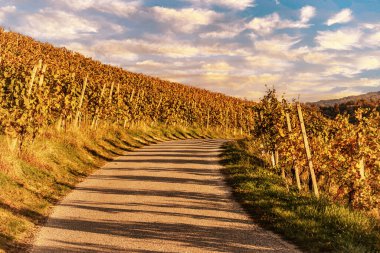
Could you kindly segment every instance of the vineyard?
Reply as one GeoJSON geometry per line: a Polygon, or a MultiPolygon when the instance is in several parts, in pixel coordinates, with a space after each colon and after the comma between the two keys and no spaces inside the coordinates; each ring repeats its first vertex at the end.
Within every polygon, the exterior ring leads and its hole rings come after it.
{"type": "Polygon", "coordinates": [[[292,187],[301,193],[311,191],[317,198],[321,195],[341,204],[348,205],[355,209],[366,210],[372,210],[378,213],[380,202],[380,117],[379,111],[374,110],[358,109],[355,114],[355,124],[349,122],[349,114],[339,115],[333,120],[324,117],[317,108],[302,106],[298,103],[289,103],[285,100],[279,101],[275,90],[269,90],[267,94],[255,107],[255,126],[253,132],[254,140],[260,148],[262,156],[283,178],[283,183],[288,189],[292,187]]]}
{"type": "Polygon", "coordinates": [[[176,125],[209,129],[217,129],[228,132],[253,135],[264,156],[282,176],[286,186],[295,186],[301,192],[312,188],[315,196],[319,197],[319,191],[337,202],[350,205],[355,208],[368,210],[378,207],[380,199],[380,137],[379,133],[380,123],[379,112],[374,109],[357,109],[355,116],[355,124],[351,123],[348,115],[339,115],[333,120],[324,117],[317,108],[278,100],[274,90],[269,90],[267,95],[257,104],[196,88],[126,71],[120,68],[104,64],[63,48],[56,48],[50,44],[38,42],[29,37],[16,33],[0,30],[0,53],[1,57],[0,74],[0,133],[6,135],[10,149],[21,151],[24,145],[46,129],[54,127],[58,131],[64,131],[68,129],[95,129],[102,126],[116,125],[125,128],[141,123],[152,126],[156,124],[176,125]]]}
{"type": "MultiPolygon", "coordinates": [[[[165,132],[175,128],[204,130],[221,133],[218,137],[246,137],[258,156],[264,161],[266,171],[275,172],[281,177],[281,183],[289,196],[314,196],[313,200],[322,199],[332,203],[379,216],[380,196],[380,113],[377,107],[360,108],[345,114],[338,113],[334,118],[324,116],[318,107],[279,99],[275,90],[271,90],[257,103],[136,73],[129,72],[121,68],[104,64],[63,48],[57,48],[47,43],[38,42],[29,37],[0,29],[0,140],[3,145],[1,154],[10,154],[6,163],[0,159],[0,180],[10,185],[9,192],[3,191],[0,195],[0,208],[11,214],[0,217],[0,250],[4,241],[10,248],[15,243],[23,242],[32,232],[32,228],[9,231],[5,221],[23,220],[20,224],[34,223],[30,227],[38,224],[49,208],[68,192],[72,185],[91,173],[91,169],[123,151],[156,141],[150,134],[138,132],[145,126],[165,140],[165,132]],[[150,141],[143,142],[137,138],[124,144],[119,135],[130,139],[129,133],[137,132],[150,141]],[[34,142],[43,152],[44,162],[40,161],[37,154],[31,154],[30,149],[34,142]],[[21,192],[34,201],[26,203],[23,196],[13,199],[12,192],[21,192]],[[72,153],[93,159],[93,163],[79,159],[71,161],[72,153]],[[10,168],[26,166],[34,167],[29,171],[22,169],[18,176],[10,168]],[[53,155],[47,151],[49,145],[59,147],[53,155]],[[57,162],[59,155],[65,156],[65,163],[57,162]],[[51,136],[53,140],[47,145],[43,142],[51,136]],[[11,201],[17,202],[19,206],[12,206],[11,201]],[[18,238],[21,230],[26,233],[18,238]]],[[[193,137],[189,134],[181,137],[193,137]]]]}
{"type": "Polygon", "coordinates": [[[49,44],[37,42],[31,38],[16,33],[0,30],[0,54],[1,58],[0,73],[0,95],[1,99],[0,116],[0,132],[7,135],[9,139],[9,144],[12,149],[22,149],[26,141],[32,140],[47,127],[54,127],[59,130],[71,128],[95,128],[106,125],[118,125],[124,127],[142,123],[149,125],[157,124],[191,126],[243,133],[249,133],[249,127],[253,125],[253,114],[252,109],[253,103],[200,89],[166,81],[139,74],[128,72],[120,68],[102,64],[98,62],[63,48],[56,48],[49,44]]]}

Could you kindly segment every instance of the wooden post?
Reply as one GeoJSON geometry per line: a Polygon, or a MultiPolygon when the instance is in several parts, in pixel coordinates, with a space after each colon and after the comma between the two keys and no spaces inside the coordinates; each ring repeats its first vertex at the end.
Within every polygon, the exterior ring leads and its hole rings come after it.
{"type": "MultiPolygon", "coordinates": [[[[361,156],[358,164],[360,179],[363,180],[365,179],[365,161],[363,156],[361,156]]],[[[359,133],[357,133],[357,138],[358,146],[359,152],[361,148],[361,134],[359,133]]]]}
{"type": "Polygon", "coordinates": [[[27,96],[30,96],[31,94],[34,82],[37,71],[38,65],[35,65],[32,71],[31,78],[29,84],[28,93],[27,91],[27,96]]]}
{"type": "Polygon", "coordinates": [[[42,66],[42,59],[40,59],[38,63],[37,68],[39,70],[41,70],[42,66]]]}
{"type": "Polygon", "coordinates": [[[46,71],[47,66],[45,63],[42,68],[40,78],[39,80],[39,84],[38,84],[40,88],[43,84],[44,78],[44,74],[46,71]]]}
{"type": "Polygon", "coordinates": [[[225,132],[227,132],[229,122],[228,119],[229,115],[229,111],[227,108],[226,112],[225,121],[225,132]]]}
{"type": "Polygon", "coordinates": [[[112,104],[112,97],[114,85],[114,82],[112,82],[111,85],[111,89],[110,90],[108,102],[111,104],[112,104]]]}
{"type": "Polygon", "coordinates": [[[209,129],[209,125],[210,115],[210,109],[208,109],[207,114],[207,124],[206,128],[209,129]]]}
{"type": "MultiPolygon", "coordinates": [[[[295,164],[295,160],[296,160],[294,153],[293,156],[293,165],[295,172],[296,181],[298,190],[301,191],[302,187],[301,188],[301,183],[300,179],[298,166],[295,164]]],[[[292,133],[292,128],[290,118],[290,116],[288,112],[286,112],[286,117],[288,132],[291,133],[292,133]]]]}
{"type": "Polygon", "coordinates": [[[309,145],[306,131],[303,118],[302,111],[301,107],[299,103],[297,103],[297,109],[302,132],[305,150],[308,162],[310,175],[311,176],[313,191],[316,198],[319,198],[319,192],[315,174],[312,161],[311,153],[309,145]]]}
{"type": "Polygon", "coordinates": [[[275,157],[274,152],[271,152],[271,157],[272,167],[275,168],[276,166],[275,157]]]}
{"type": "Polygon", "coordinates": [[[286,114],[286,118],[288,131],[290,134],[292,132],[292,128],[289,114],[288,112],[284,113],[286,114]]]}
{"type": "Polygon", "coordinates": [[[92,120],[91,127],[92,128],[94,128],[96,124],[98,116],[100,104],[105,91],[106,85],[106,83],[104,83],[100,94],[98,102],[98,106],[95,111],[95,114],[92,120]]]}
{"type": "Polygon", "coordinates": [[[130,101],[128,102],[132,102],[133,100],[134,95],[135,91],[135,89],[133,89],[130,97],[130,101]]]}
{"type": "Polygon", "coordinates": [[[80,110],[82,106],[84,98],[86,88],[88,79],[88,74],[87,76],[84,80],[84,82],[82,90],[80,99],[77,112],[74,120],[74,126],[77,127],[78,125],[79,120],[80,116],[80,110]]]}

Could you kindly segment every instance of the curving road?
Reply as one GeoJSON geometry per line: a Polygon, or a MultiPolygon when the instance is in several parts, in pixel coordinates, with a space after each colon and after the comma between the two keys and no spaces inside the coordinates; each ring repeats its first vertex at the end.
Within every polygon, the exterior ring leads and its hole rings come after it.
{"type": "Polygon", "coordinates": [[[237,203],[233,201],[219,171],[218,157],[223,140],[180,140],[151,145],[117,158],[79,184],[54,210],[47,223],[37,235],[32,251],[36,253],[47,252],[87,252],[92,253],[137,252],[141,253],[168,252],[299,252],[296,247],[284,241],[274,234],[264,230],[253,223],[237,203]]]}

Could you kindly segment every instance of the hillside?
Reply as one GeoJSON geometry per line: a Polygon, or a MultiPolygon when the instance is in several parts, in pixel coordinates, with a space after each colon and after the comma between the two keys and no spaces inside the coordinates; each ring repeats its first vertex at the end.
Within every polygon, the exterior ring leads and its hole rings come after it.
{"type": "Polygon", "coordinates": [[[374,110],[380,111],[380,91],[376,92],[372,92],[356,96],[351,96],[338,99],[328,100],[323,100],[309,104],[319,107],[319,108],[324,115],[330,118],[334,118],[340,114],[346,114],[350,115],[350,121],[355,123],[355,112],[360,108],[365,108],[369,110],[369,111],[374,110]]]}
{"type": "Polygon", "coordinates": [[[148,124],[160,123],[174,125],[232,128],[246,133],[252,123],[251,107],[254,103],[201,89],[159,79],[141,74],[129,72],[120,68],[104,64],[63,48],[57,48],[49,44],[36,41],[29,37],[13,32],[7,32],[1,29],[0,36],[1,74],[0,95],[2,99],[0,110],[0,133],[6,133],[21,140],[27,137],[36,135],[40,129],[50,125],[55,125],[59,128],[65,128],[70,125],[83,123],[95,128],[100,124],[114,123],[124,127],[141,122],[148,124]],[[16,123],[12,120],[16,118],[22,119],[16,123]]]}
{"type": "Polygon", "coordinates": [[[364,94],[361,95],[344,97],[339,99],[324,100],[316,101],[318,102],[309,103],[322,107],[330,107],[335,105],[344,104],[349,104],[366,103],[371,104],[369,103],[374,103],[378,105],[380,102],[380,91],[376,92],[371,92],[364,94]]]}

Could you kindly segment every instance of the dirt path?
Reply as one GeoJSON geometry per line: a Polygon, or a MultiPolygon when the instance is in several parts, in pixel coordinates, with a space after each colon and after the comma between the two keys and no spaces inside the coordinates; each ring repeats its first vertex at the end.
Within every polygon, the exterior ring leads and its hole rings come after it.
{"type": "Polygon", "coordinates": [[[121,157],[110,163],[84,181],[55,208],[46,225],[37,236],[32,252],[142,252],[146,253],[157,252],[278,252],[298,252],[295,247],[285,242],[272,233],[263,230],[253,223],[236,203],[232,201],[228,190],[218,169],[218,157],[222,140],[183,140],[167,142],[146,147],[121,157]]]}

